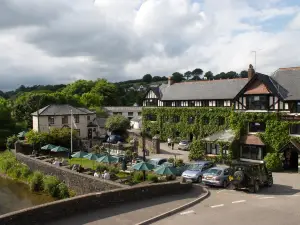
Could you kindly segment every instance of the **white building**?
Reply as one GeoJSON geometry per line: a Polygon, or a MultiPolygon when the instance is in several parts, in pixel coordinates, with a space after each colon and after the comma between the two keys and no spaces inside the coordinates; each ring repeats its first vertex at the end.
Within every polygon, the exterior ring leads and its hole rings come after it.
{"type": "Polygon", "coordinates": [[[134,106],[113,106],[111,107],[104,107],[104,109],[110,116],[113,115],[122,115],[130,120],[134,118],[142,115],[142,107],[134,106]]]}
{"type": "Polygon", "coordinates": [[[132,129],[141,129],[142,127],[142,118],[141,116],[137,116],[130,120],[130,125],[132,129]]]}
{"type": "MultiPolygon", "coordinates": [[[[77,131],[80,138],[86,138],[91,139],[96,136],[99,132],[99,126],[91,126],[94,122],[96,118],[96,113],[84,108],[77,108],[70,105],[65,104],[61,105],[57,105],[53,104],[54,105],[49,105],[31,114],[33,118],[33,130],[41,132],[49,132],[51,128],[62,128],[67,127],[71,128],[71,110],[74,117],[75,123],[76,124],[72,123],[73,129],[77,131]]],[[[102,129],[100,133],[103,133],[102,129]]]]}

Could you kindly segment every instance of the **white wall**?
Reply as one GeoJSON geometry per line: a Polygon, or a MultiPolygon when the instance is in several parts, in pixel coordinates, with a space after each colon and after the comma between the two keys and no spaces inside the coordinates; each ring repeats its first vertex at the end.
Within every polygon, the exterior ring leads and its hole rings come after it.
{"type": "MultiPolygon", "coordinates": [[[[76,123],[77,128],[76,128],[73,123],[73,128],[76,129],[80,129],[80,137],[82,138],[86,138],[88,135],[88,130],[87,126],[90,121],[91,123],[96,116],[96,114],[91,114],[93,115],[89,115],[90,116],[90,120],[87,120],[87,115],[80,115],[79,118],[79,123],[76,123]]],[[[67,126],[71,127],[71,117],[69,114],[68,119],[68,124],[62,124],[62,120],[63,116],[54,116],[54,124],[51,124],[50,127],[57,128],[62,128],[63,126],[67,126]]],[[[49,132],[49,127],[48,116],[39,116],[39,122],[40,132],[49,132]]],[[[33,116],[33,130],[37,131],[38,129],[38,120],[36,116],[33,116]]]]}

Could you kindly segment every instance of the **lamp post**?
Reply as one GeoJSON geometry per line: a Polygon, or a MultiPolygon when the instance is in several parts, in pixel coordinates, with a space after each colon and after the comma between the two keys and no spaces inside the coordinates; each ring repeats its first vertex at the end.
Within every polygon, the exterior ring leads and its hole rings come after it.
{"type": "Polygon", "coordinates": [[[111,131],[107,131],[107,133],[109,137],[108,136],[109,144],[109,150],[108,154],[110,157],[111,145],[111,134],[112,132],[111,131]]]}
{"type": "MultiPolygon", "coordinates": [[[[145,132],[142,131],[141,133],[142,139],[142,147],[143,157],[143,161],[146,162],[146,158],[145,151],[146,151],[145,146],[145,132]]],[[[146,175],[146,171],[143,171],[143,177],[145,181],[146,175]]]]}

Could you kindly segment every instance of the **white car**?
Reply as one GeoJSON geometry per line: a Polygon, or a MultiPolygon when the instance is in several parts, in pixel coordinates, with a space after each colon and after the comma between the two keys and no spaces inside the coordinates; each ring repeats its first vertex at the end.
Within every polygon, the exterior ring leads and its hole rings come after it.
{"type": "Polygon", "coordinates": [[[187,140],[183,140],[179,142],[178,146],[178,150],[188,150],[189,148],[189,142],[187,140]]]}

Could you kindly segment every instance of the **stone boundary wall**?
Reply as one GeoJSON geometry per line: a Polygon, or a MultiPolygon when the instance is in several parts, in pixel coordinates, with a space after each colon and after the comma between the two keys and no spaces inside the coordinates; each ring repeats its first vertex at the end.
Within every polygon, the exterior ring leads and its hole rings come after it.
{"type": "Polygon", "coordinates": [[[79,195],[94,192],[104,191],[109,190],[123,188],[127,188],[128,186],[120,184],[114,182],[101,179],[81,173],[79,173],[63,167],[58,167],[51,164],[20,153],[16,152],[16,157],[20,162],[24,163],[29,166],[32,171],[40,171],[47,175],[55,176],[60,180],[64,182],[67,186],[75,191],[79,195]]]}
{"type": "MultiPolygon", "coordinates": [[[[154,138],[145,137],[145,148],[151,152],[151,153],[155,154],[159,154],[160,152],[160,139],[156,136],[152,137],[154,138]]],[[[132,138],[136,138],[138,140],[139,146],[142,146],[142,138],[140,134],[140,133],[134,131],[128,130],[129,137],[132,138]]]]}
{"type": "MultiPolygon", "coordinates": [[[[57,220],[61,218],[65,218],[80,213],[86,213],[86,212],[101,208],[106,208],[113,205],[146,199],[183,192],[189,191],[192,187],[192,183],[181,184],[178,182],[171,182],[167,183],[153,184],[121,189],[97,193],[89,194],[45,204],[10,213],[2,215],[0,215],[0,225],[34,225],[45,224],[46,220],[48,222],[57,220]]],[[[121,207],[126,207],[126,205],[121,205],[121,207]]]]}

